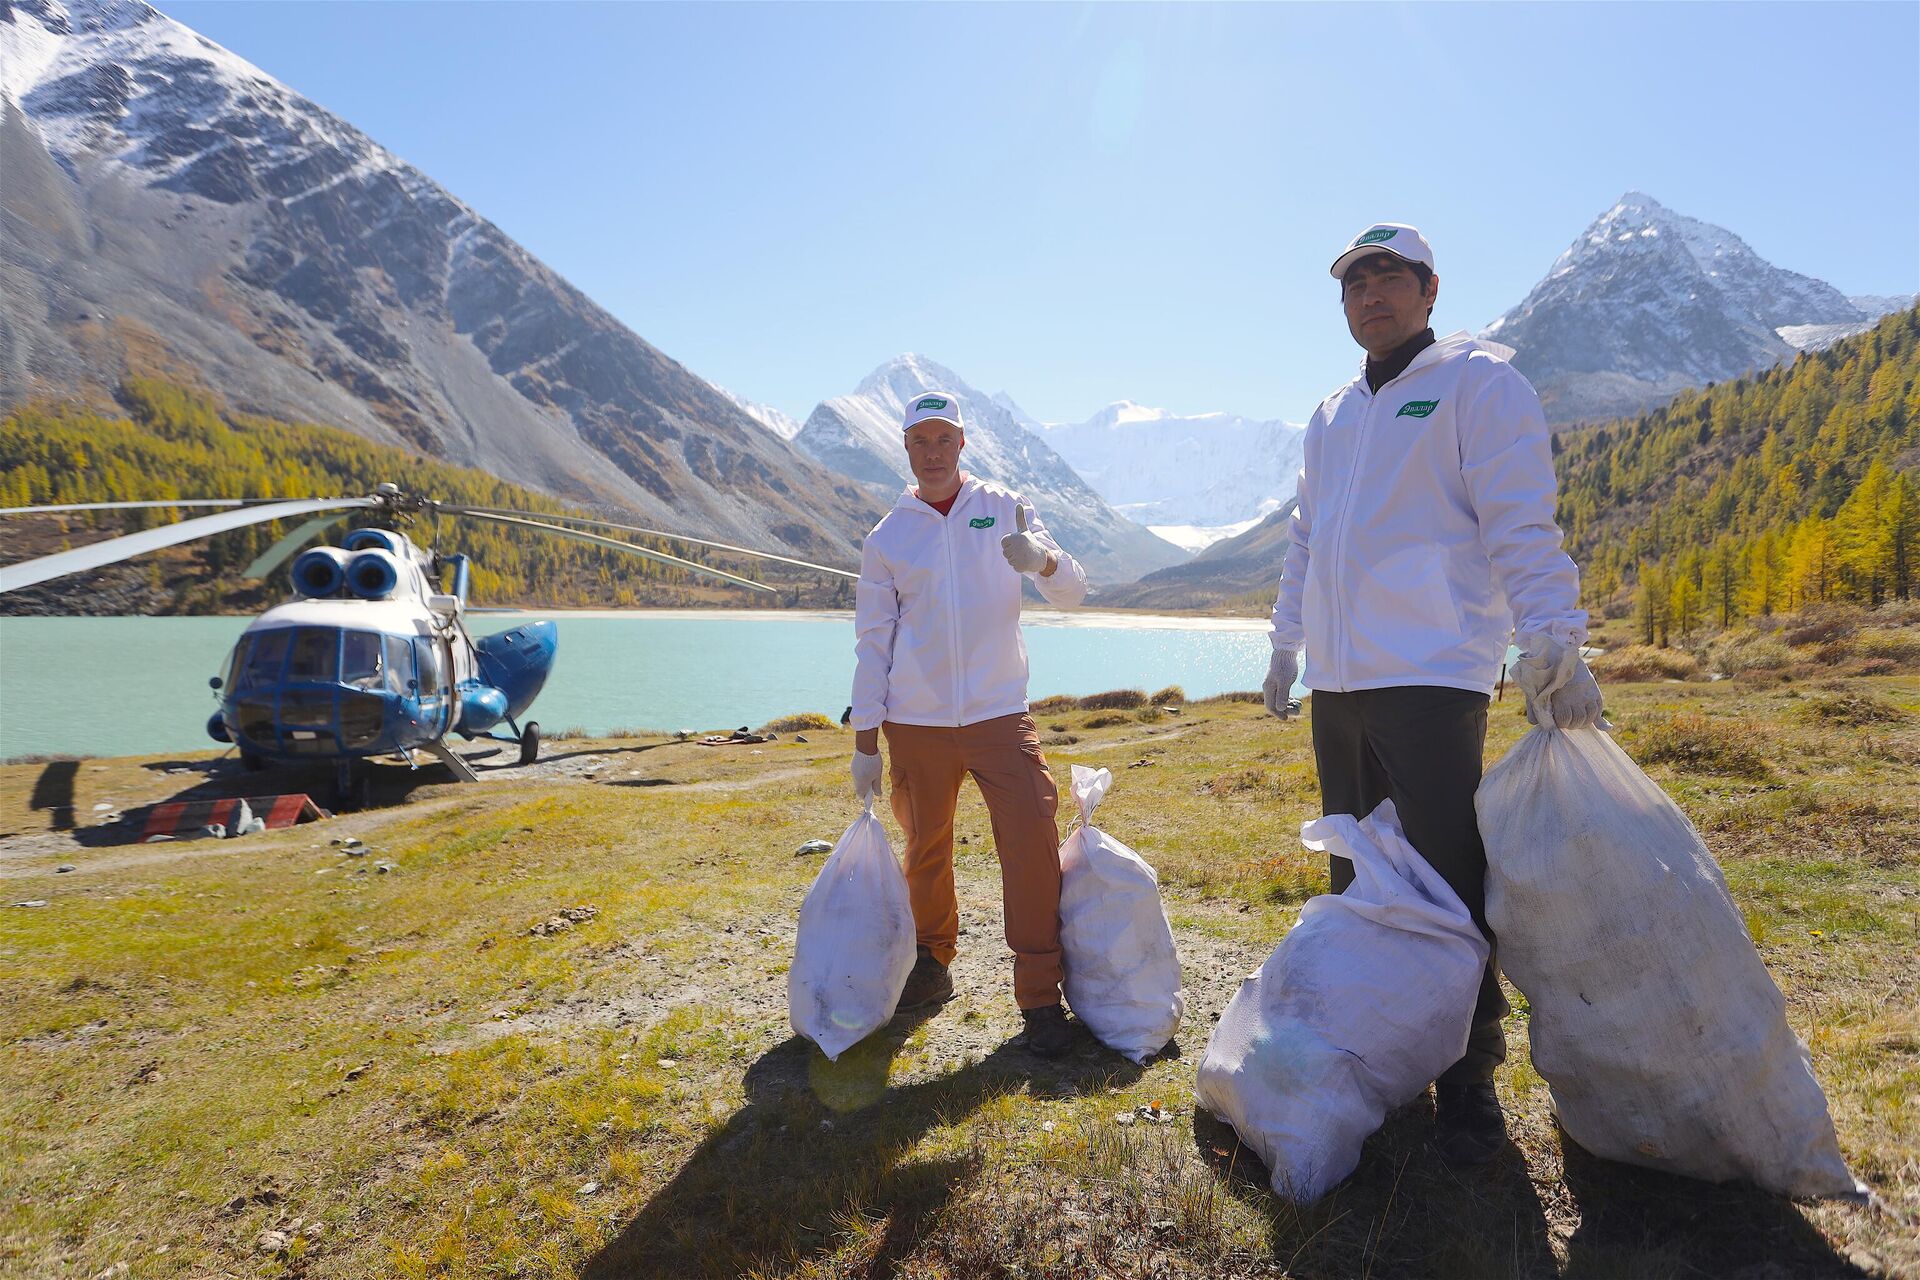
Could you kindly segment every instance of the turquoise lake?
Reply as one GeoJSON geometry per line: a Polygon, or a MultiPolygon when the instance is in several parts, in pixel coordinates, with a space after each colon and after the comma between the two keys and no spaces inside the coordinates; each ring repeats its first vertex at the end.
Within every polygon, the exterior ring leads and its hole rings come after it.
{"type": "MultiPolygon", "coordinates": [[[[530,714],[550,733],[575,726],[596,734],[618,729],[701,730],[756,726],[784,714],[814,710],[837,720],[848,702],[854,662],[851,615],[826,613],[546,612],[471,614],[468,625],[477,635],[504,629],[530,617],[553,617],[560,628],[556,668],[530,714]]],[[[117,755],[214,748],[203,726],[216,707],[207,684],[250,619],[243,617],[4,618],[0,618],[0,759],[32,754],[117,755]]],[[[1178,685],[1192,698],[1260,687],[1270,655],[1266,620],[1031,612],[1024,621],[1032,697],[1178,685]]]]}

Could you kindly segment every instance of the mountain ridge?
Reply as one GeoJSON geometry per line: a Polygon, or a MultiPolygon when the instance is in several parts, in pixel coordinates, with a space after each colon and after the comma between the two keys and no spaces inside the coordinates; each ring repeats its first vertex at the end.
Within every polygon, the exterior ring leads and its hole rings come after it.
{"type": "Polygon", "coordinates": [[[0,405],[65,396],[93,398],[128,374],[193,372],[243,409],[281,418],[329,422],[570,499],[806,554],[848,556],[876,512],[871,497],[792,450],[698,376],[650,345],[472,209],[365,135],[242,59],[137,0],[10,0],[0,4],[1,106],[10,173],[23,164],[35,181],[0,193],[0,405]]]}
{"type": "Polygon", "coordinates": [[[1532,381],[1552,422],[1567,423],[1636,413],[1656,407],[1680,391],[1771,367],[1806,347],[1821,346],[1871,326],[1882,312],[1911,304],[1869,294],[1851,300],[1830,284],[1768,263],[1731,231],[1675,212],[1640,191],[1629,191],[1588,226],[1521,301],[1480,332],[1515,349],[1514,365],[1532,381]]]}
{"type": "Polygon", "coordinates": [[[959,399],[967,442],[961,465],[970,472],[1014,488],[1031,497],[1062,545],[1080,559],[1096,585],[1129,581],[1150,570],[1185,559],[1186,552],[1118,513],[1039,435],[1023,426],[1004,403],[975,389],[953,371],[919,354],[908,353],[889,359],[860,380],[852,392],[824,400],[811,413],[793,443],[819,462],[867,486],[888,499],[911,480],[899,428],[907,401],[929,390],[943,390],[959,399]]]}

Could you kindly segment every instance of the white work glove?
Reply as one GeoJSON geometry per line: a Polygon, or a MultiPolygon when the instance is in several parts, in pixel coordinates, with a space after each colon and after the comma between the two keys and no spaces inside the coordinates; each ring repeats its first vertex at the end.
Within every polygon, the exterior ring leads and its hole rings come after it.
{"type": "Polygon", "coordinates": [[[1028,533],[1026,512],[1023,505],[1016,505],[1016,531],[1005,535],[1001,541],[1002,552],[1010,566],[1018,573],[1042,573],[1048,564],[1049,552],[1039,540],[1028,533]]]}
{"type": "Polygon", "coordinates": [[[1527,633],[1517,638],[1521,650],[1513,675],[1525,696],[1529,721],[1539,727],[1566,729],[1605,726],[1603,719],[1603,699],[1597,683],[1575,645],[1563,645],[1542,633],[1527,633]]]}
{"type": "Polygon", "coordinates": [[[1298,677],[1298,654],[1290,648],[1275,648],[1272,655],[1269,672],[1263,684],[1263,697],[1267,711],[1285,721],[1292,713],[1290,708],[1291,690],[1298,677]]]}
{"type": "Polygon", "coordinates": [[[851,772],[856,799],[864,803],[879,796],[882,773],[882,761],[880,753],[866,754],[856,748],[852,757],[851,772]]]}

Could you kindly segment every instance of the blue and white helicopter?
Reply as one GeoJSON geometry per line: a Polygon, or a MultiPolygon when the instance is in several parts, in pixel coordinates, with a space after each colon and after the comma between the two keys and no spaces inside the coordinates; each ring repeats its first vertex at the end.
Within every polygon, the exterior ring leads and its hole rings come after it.
{"type": "Polygon", "coordinates": [[[74,504],[0,509],[0,515],[148,508],[230,507],[234,508],[0,568],[0,594],[252,524],[310,516],[243,571],[243,578],[263,578],[327,526],[363,509],[375,513],[377,525],[353,529],[338,547],[315,547],[298,556],[290,571],[296,595],[251,622],[211,684],[219,705],[205,727],[213,740],[234,744],[245,767],[258,770],[270,762],[335,764],[337,806],[363,807],[369,799],[368,760],[392,756],[417,767],[419,754],[440,761],[462,782],[478,779],[470,766],[446,744],[450,734],[517,744],[522,765],[538,758],[539,723],[521,720],[550,675],[557,651],[557,630],[552,620],[531,621],[476,640],[465,627],[470,563],[465,555],[443,555],[416,545],[398,530],[417,515],[446,515],[520,527],[620,551],[764,593],[776,588],[719,569],[570,525],[669,539],[854,580],[858,574],[760,551],[601,520],[436,502],[383,483],[368,497],[279,501],[235,499],[74,504]],[[443,572],[451,575],[450,592],[438,590],[443,572]]]}

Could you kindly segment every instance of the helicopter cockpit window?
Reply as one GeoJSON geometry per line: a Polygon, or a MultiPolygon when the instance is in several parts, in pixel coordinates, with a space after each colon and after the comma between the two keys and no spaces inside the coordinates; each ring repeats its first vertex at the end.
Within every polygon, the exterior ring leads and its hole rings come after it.
{"type": "Polygon", "coordinates": [[[300,628],[297,633],[288,665],[286,678],[288,682],[308,681],[317,682],[332,682],[338,678],[340,630],[333,628],[300,628]]]}
{"type": "Polygon", "coordinates": [[[237,687],[237,682],[244,668],[244,655],[248,645],[248,637],[243,636],[229,652],[219,673],[220,687],[231,689],[237,687]]]}
{"type": "Polygon", "coordinates": [[[416,638],[414,644],[418,666],[419,691],[421,696],[435,696],[445,693],[445,670],[442,656],[436,644],[429,638],[416,638]]]}
{"type": "Polygon", "coordinates": [[[383,655],[382,634],[374,632],[348,631],[344,633],[340,677],[341,683],[365,690],[378,690],[389,686],[383,655]]]}
{"type": "Polygon", "coordinates": [[[247,651],[243,660],[236,664],[239,672],[236,688],[243,690],[276,684],[279,680],[291,633],[288,629],[277,629],[258,633],[246,639],[247,651]]]}
{"type": "Polygon", "coordinates": [[[414,679],[413,658],[409,642],[406,637],[388,634],[384,636],[386,667],[386,686],[389,691],[398,694],[405,694],[408,681],[414,679]]]}

